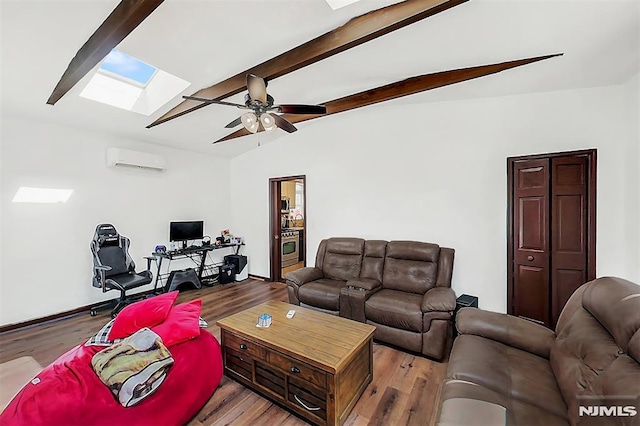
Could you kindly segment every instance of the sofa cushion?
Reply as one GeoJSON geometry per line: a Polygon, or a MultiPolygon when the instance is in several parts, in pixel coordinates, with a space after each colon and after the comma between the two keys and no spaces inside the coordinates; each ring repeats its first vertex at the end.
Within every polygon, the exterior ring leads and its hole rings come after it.
{"type": "Polygon", "coordinates": [[[439,259],[440,246],[436,244],[414,241],[392,241],[387,244],[386,252],[386,256],[392,258],[437,263],[439,259]]]}
{"type": "Polygon", "coordinates": [[[438,426],[451,425],[488,425],[495,426],[500,424],[533,426],[564,425],[569,424],[565,416],[557,415],[541,407],[524,402],[471,382],[453,379],[445,382],[442,388],[441,398],[443,402],[440,412],[438,426]]]}
{"type": "Polygon", "coordinates": [[[334,280],[341,280],[346,281],[354,278],[358,278],[360,274],[365,240],[357,238],[331,238],[326,241],[325,251],[322,263],[322,270],[326,278],[334,280]]]}
{"type": "Polygon", "coordinates": [[[339,310],[339,303],[340,289],[346,286],[346,281],[334,280],[324,278],[304,284],[299,288],[298,295],[300,302],[313,306],[333,311],[339,310]]]}
{"type": "Polygon", "coordinates": [[[436,283],[438,269],[437,267],[440,249],[438,245],[434,244],[411,241],[391,241],[387,245],[383,276],[383,287],[396,290],[412,293],[423,294],[429,289],[434,287],[436,283]]]}
{"type": "Polygon", "coordinates": [[[362,262],[362,266],[360,274],[360,278],[372,279],[381,282],[382,278],[387,242],[382,240],[366,240],[365,245],[364,256],[362,262]]]}
{"type": "Polygon", "coordinates": [[[367,319],[392,327],[417,332],[422,332],[422,316],[421,305],[423,297],[422,295],[387,289],[382,289],[371,296],[365,303],[365,312],[367,319]]]}
{"type": "Polygon", "coordinates": [[[567,416],[567,409],[548,360],[543,358],[489,339],[472,335],[462,335],[455,339],[448,367],[447,377],[451,379],[459,379],[480,385],[511,398],[515,398],[527,404],[535,406],[563,417],[567,416]]]}
{"type": "Polygon", "coordinates": [[[368,319],[366,323],[375,327],[374,339],[402,348],[408,351],[421,352],[423,345],[423,334],[419,332],[408,331],[394,327],[390,327],[386,325],[374,322],[368,319]]]}

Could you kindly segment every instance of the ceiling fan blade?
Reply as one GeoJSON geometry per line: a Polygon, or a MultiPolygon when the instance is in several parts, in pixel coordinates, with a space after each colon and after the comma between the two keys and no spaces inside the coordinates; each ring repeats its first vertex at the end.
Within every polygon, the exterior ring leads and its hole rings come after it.
{"type": "Polygon", "coordinates": [[[224,101],[220,101],[215,99],[211,99],[189,96],[183,96],[184,99],[189,100],[198,101],[209,104],[217,104],[229,106],[233,106],[239,108],[246,109],[248,108],[244,105],[224,101]]]}
{"type": "Polygon", "coordinates": [[[283,130],[289,133],[292,133],[298,130],[293,124],[281,116],[280,116],[276,114],[271,114],[271,115],[274,119],[277,126],[283,130]]]}
{"type": "Polygon", "coordinates": [[[242,124],[242,122],[241,117],[239,117],[237,118],[225,126],[225,128],[233,128],[241,124],[242,124]]]}
{"type": "Polygon", "coordinates": [[[251,99],[259,101],[264,105],[268,104],[267,103],[267,99],[266,84],[263,78],[257,76],[253,74],[247,74],[247,88],[251,99]]]}
{"type": "Polygon", "coordinates": [[[285,105],[278,105],[272,108],[277,110],[282,113],[297,114],[326,114],[327,111],[325,105],[306,105],[290,104],[285,105]]]}

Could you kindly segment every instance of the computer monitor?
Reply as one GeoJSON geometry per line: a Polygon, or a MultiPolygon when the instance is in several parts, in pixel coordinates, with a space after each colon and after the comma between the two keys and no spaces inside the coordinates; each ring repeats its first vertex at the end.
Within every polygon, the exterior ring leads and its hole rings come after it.
{"type": "Polygon", "coordinates": [[[185,247],[188,240],[193,240],[202,239],[204,236],[203,226],[203,221],[182,221],[178,222],[170,222],[170,241],[175,242],[182,242],[185,247]]]}

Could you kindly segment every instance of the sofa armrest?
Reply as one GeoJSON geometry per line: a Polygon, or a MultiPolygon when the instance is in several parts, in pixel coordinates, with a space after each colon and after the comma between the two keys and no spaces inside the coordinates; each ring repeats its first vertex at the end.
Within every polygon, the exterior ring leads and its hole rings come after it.
{"type": "Polygon", "coordinates": [[[322,270],[314,267],[306,267],[287,273],[285,276],[287,287],[288,298],[290,304],[300,305],[300,302],[298,292],[300,287],[306,283],[320,279],[324,277],[322,270]]]}
{"type": "Polygon", "coordinates": [[[423,313],[437,311],[445,312],[447,311],[451,312],[455,310],[456,304],[456,298],[455,293],[451,288],[445,287],[434,287],[426,292],[422,302],[421,309],[423,313]]]}
{"type": "Polygon", "coordinates": [[[300,286],[306,283],[320,279],[324,277],[323,271],[314,267],[305,267],[288,273],[284,276],[288,284],[290,282],[298,286],[300,286]]]}
{"type": "Polygon", "coordinates": [[[477,308],[461,308],[456,317],[456,327],[459,334],[469,334],[483,337],[520,349],[545,358],[549,359],[551,347],[556,337],[555,333],[551,330],[527,320],[510,315],[481,310],[477,308]]]}
{"type": "Polygon", "coordinates": [[[356,278],[358,279],[348,280],[346,284],[347,288],[352,288],[363,291],[371,291],[380,287],[381,287],[381,283],[378,280],[365,278],[356,278]]]}

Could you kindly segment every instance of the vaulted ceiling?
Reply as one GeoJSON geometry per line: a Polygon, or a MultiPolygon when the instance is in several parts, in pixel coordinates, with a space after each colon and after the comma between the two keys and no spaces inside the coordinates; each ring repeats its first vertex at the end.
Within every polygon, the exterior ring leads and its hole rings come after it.
{"type": "MultiPolygon", "coordinates": [[[[640,2],[607,0],[471,0],[449,10],[274,80],[269,83],[269,92],[281,103],[315,103],[333,99],[417,75],[561,52],[564,56],[463,83],[394,100],[392,105],[445,101],[622,84],[640,69],[640,2]]],[[[76,52],[117,5],[118,0],[103,0],[90,2],[45,0],[1,0],[1,85],[3,114],[20,115],[175,147],[222,156],[232,157],[256,146],[251,136],[215,145],[210,143],[230,133],[222,127],[239,114],[234,108],[211,106],[150,129],[144,127],[182,101],[178,96],[151,116],[140,115],[91,101],[77,96],[91,77],[91,72],[54,106],[46,105],[47,98],[76,52]]],[[[353,17],[396,2],[389,0],[365,0],[335,11],[322,0],[166,0],[117,47],[123,51],[192,83],[182,94],[190,94],[227,78],[341,25],[353,17]]],[[[332,117],[299,124],[301,130],[332,117]]],[[[228,99],[240,103],[241,94],[228,99]]],[[[275,137],[287,137],[281,130],[275,137]]]]}

